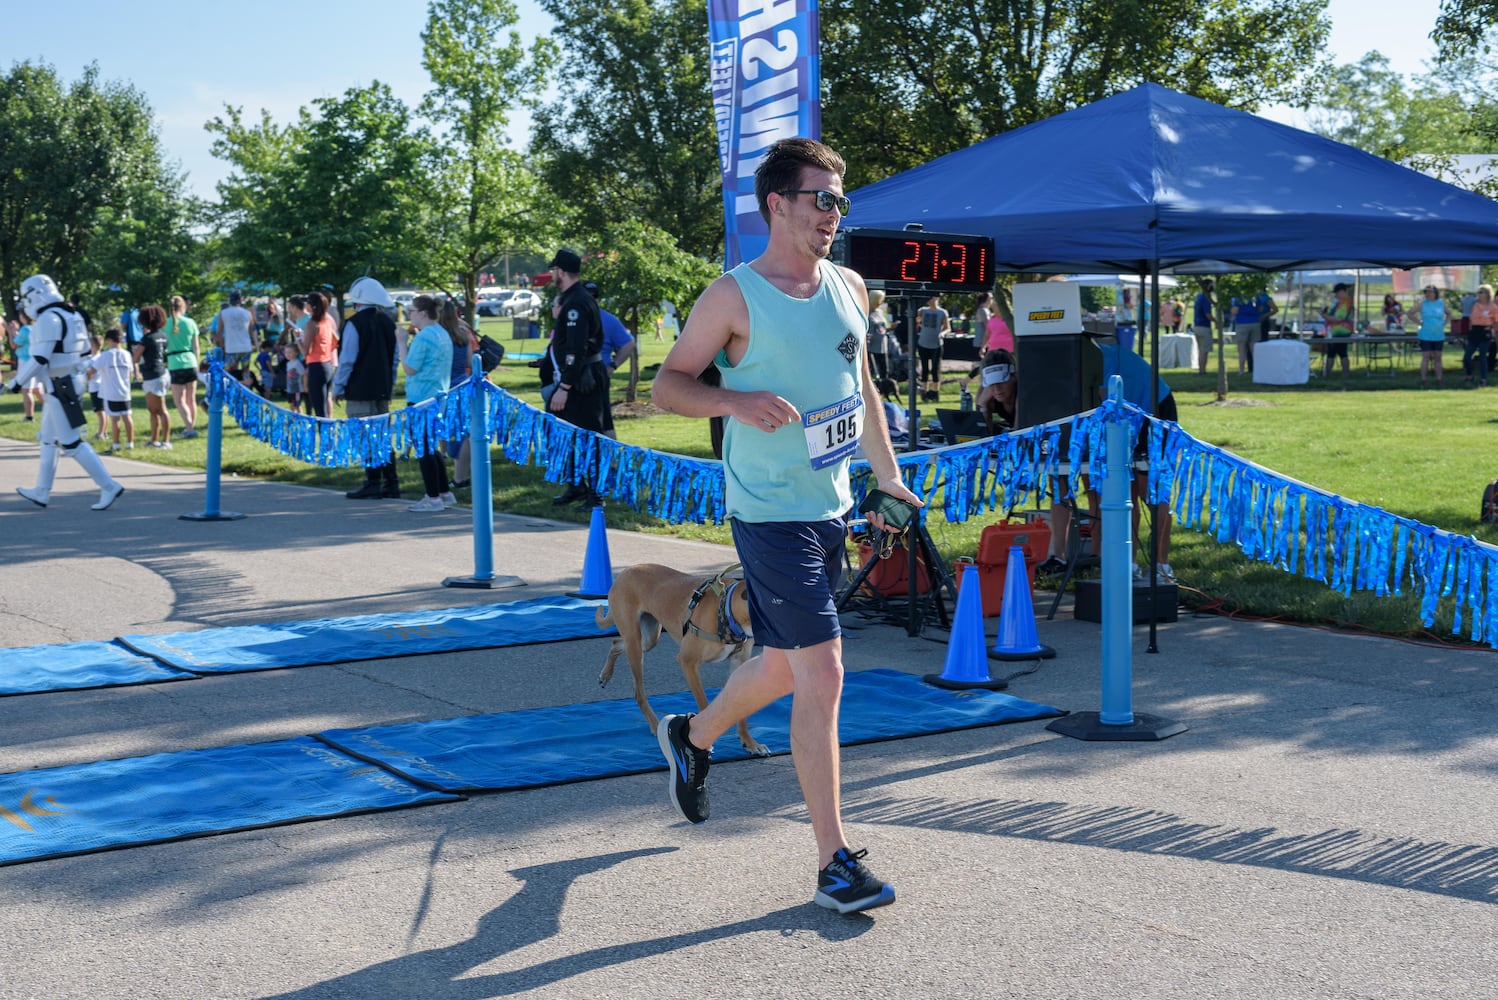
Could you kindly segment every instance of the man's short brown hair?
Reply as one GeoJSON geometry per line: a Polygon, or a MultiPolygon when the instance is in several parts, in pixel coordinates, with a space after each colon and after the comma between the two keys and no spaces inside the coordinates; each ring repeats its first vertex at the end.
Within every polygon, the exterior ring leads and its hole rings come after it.
{"type": "Polygon", "coordinates": [[[755,172],[755,191],[761,216],[769,224],[768,194],[793,190],[799,187],[802,169],[809,166],[834,172],[842,178],[847,168],[842,157],[828,146],[808,138],[795,138],[776,141],[768,150],[755,172]]]}

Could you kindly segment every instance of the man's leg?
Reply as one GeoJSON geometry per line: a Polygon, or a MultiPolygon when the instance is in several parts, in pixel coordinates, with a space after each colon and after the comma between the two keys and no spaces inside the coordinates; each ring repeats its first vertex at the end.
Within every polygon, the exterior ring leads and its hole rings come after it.
{"type": "Polygon", "coordinates": [[[838,848],[847,848],[840,817],[840,752],[837,737],[838,709],[842,685],[841,638],[798,650],[766,649],[732,673],[721,692],[702,713],[692,717],[687,736],[696,747],[707,748],[739,721],[794,690],[791,724],[791,751],[816,838],[819,857],[818,868],[827,865],[838,848]]]}

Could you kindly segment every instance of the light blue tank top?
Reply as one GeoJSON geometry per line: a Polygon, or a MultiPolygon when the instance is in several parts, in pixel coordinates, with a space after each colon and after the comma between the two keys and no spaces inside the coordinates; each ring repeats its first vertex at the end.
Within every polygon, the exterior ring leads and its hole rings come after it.
{"type": "MultiPolygon", "coordinates": [[[[737,365],[730,366],[720,354],[723,387],[738,391],[771,391],[786,399],[806,416],[861,395],[867,320],[838,268],[824,259],[820,264],[821,283],[810,299],[790,297],[745,263],[728,272],[739,287],[749,310],[748,347],[737,365]]],[[[805,429],[797,423],[769,433],[728,418],[724,429],[725,501],[728,515],[746,522],[823,521],[843,515],[852,506],[847,456],[821,469],[814,469],[805,429]]]]}
{"type": "Polygon", "coordinates": [[[1422,299],[1421,306],[1421,320],[1418,334],[1419,340],[1438,341],[1444,340],[1445,320],[1445,303],[1439,298],[1435,300],[1422,299]]]}

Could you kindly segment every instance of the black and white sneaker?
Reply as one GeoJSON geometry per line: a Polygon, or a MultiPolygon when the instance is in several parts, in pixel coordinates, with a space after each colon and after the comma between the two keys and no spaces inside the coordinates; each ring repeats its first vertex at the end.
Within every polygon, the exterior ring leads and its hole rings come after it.
{"type": "Polygon", "coordinates": [[[846,914],[886,905],[895,902],[895,889],[876,877],[860,862],[867,854],[867,849],[851,852],[843,848],[837,851],[830,863],[819,872],[818,886],[814,899],[816,904],[846,914]]]}
{"type": "Polygon", "coordinates": [[[691,714],[663,716],[659,721],[657,728],[657,739],[668,764],[671,800],[682,816],[690,823],[697,824],[708,820],[710,812],[705,784],[710,762],[710,751],[700,749],[691,743],[688,736],[691,714]]]}

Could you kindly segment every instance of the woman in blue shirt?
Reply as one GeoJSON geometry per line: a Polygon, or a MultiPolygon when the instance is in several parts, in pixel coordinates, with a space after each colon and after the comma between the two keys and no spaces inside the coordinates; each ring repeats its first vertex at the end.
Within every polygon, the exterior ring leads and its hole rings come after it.
{"type": "MultiPolygon", "coordinates": [[[[454,342],[448,331],[439,324],[439,306],[434,297],[423,295],[415,297],[408,311],[409,323],[418,330],[407,346],[402,368],[406,375],[405,388],[408,406],[413,406],[447,391],[450,387],[454,342]]],[[[451,492],[444,460],[438,448],[430,447],[419,459],[425,494],[424,498],[407,509],[417,512],[436,512],[455,505],[456,499],[451,492]]]]}
{"type": "Polygon", "coordinates": [[[1435,285],[1427,285],[1418,312],[1419,325],[1418,334],[1421,356],[1420,380],[1422,388],[1427,386],[1427,368],[1434,372],[1437,387],[1444,387],[1441,353],[1444,345],[1446,324],[1454,316],[1435,285]]]}

